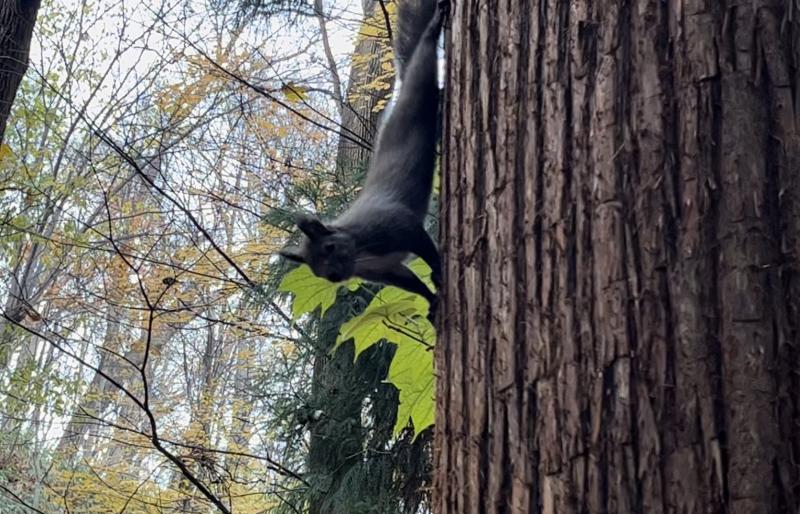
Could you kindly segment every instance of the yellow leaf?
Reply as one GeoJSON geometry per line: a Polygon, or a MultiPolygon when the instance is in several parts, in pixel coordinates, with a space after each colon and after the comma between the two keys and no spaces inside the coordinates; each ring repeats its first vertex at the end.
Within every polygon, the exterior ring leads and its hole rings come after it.
{"type": "Polygon", "coordinates": [[[307,91],[305,88],[296,85],[292,83],[287,83],[289,84],[284,85],[281,91],[285,97],[288,102],[297,103],[305,100],[307,95],[307,91]]]}
{"type": "Polygon", "coordinates": [[[0,163],[8,157],[13,157],[14,154],[9,145],[8,145],[4,143],[0,145],[0,163]]]}

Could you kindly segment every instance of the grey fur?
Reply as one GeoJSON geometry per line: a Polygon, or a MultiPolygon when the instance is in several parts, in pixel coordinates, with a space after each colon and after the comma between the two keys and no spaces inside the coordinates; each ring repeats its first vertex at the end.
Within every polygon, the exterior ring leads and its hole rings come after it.
{"type": "MultiPolygon", "coordinates": [[[[398,0],[398,6],[397,29],[394,36],[395,57],[397,64],[399,78],[403,79],[414,51],[429,23],[433,19],[437,6],[436,0],[398,0]]],[[[435,34],[438,38],[438,30],[435,34]]]]}
{"type": "Polygon", "coordinates": [[[395,38],[395,53],[402,83],[396,103],[380,129],[377,147],[371,158],[368,174],[361,193],[341,216],[327,224],[308,214],[297,215],[296,222],[305,235],[299,247],[286,247],[281,253],[285,258],[308,264],[316,275],[335,281],[357,276],[369,280],[397,286],[425,297],[431,305],[431,316],[435,310],[437,296],[403,264],[410,253],[420,256],[432,268],[432,280],[437,289],[441,286],[441,268],[439,252],[423,226],[432,190],[438,117],[437,42],[447,8],[445,0],[399,0],[398,29],[395,38]]]}

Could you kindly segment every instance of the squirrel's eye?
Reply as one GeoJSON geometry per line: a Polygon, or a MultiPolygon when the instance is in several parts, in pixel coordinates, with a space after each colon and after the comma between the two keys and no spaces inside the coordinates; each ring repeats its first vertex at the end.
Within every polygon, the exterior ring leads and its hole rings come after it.
{"type": "Polygon", "coordinates": [[[327,242],[323,244],[322,249],[324,253],[328,254],[332,253],[335,249],[335,244],[331,242],[327,242]]]}

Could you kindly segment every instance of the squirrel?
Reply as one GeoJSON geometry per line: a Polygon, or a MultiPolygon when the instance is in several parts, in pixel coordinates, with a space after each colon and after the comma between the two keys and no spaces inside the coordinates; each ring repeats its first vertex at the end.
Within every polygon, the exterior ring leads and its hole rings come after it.
{"type": "Polygon", "coordinates": [[[449,0],[398,0],[398,27],[394,42],[396,59],[401,86],[394,106],[379,130],[377,148],[371,157],[365,183],[360,193],[344,213],[331,222],[323,222],[314,215],[302,213],[295,216],[295,223],[304,235],[299,246],[285,247],[279,254],[287,259],[308,264],[315,275],[337,282],[353,277],[394,286],[425,297],[429,304],[429,320],[435,316],[437,297],[404,263],[411,253],[420,257],[432,268],[431,280],[438,291],[441,285],[442,275],[439,251],[423,225],[431,194],[435,163],[439,93],[437,77],[437,42],[449,5],[449,0]]]}

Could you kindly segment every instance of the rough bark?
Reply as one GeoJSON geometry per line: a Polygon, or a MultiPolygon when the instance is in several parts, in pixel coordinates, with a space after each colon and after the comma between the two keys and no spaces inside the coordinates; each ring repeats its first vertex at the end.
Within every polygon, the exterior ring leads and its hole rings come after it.
{"type": "Polygon", "coordinates": [[[446,275],[437,357],[438,369],[435,500],[437,514],[481,512],[795,513],[800,506],[800,236],[800,137],[798,133],[800,20],[796,2],[777,0],[570,0],[460,0],[453,3],[449,47],[441,218],[446,275]]]}
{"type": "Polygon", "coordinates": [[[5,130],[13,101],[23,76],[27,70],[30,45],[37,13],[40,5],[40,0],[4,0],[0,5],[0,143],[2,143],[5,130]]]}

